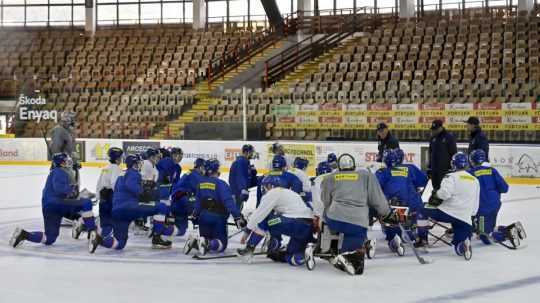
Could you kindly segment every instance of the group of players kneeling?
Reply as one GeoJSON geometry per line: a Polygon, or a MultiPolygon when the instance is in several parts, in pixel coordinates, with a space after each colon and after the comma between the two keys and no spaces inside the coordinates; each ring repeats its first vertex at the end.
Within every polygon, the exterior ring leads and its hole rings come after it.
{"type": "Polygon", "coordinates": [[[363,274],[365,257],[372,258],[375,253],[375,240],[369,240],[366,233],[375,220],[379,220],[390,249],[402,257],[405,251],[403,241],[408,242],[417,255],[421,247],[427,247],[430,222],[451,224],[446,234],[453,235],[450,242],[437,238],[454,247],[456,253],[468,260],[472,258],[471,239],[473,231],[485,245],[496,242],[514,250],[527,235],[520,221],[503,227],[495,224],[501,205],[500,194],[508,191],[508,185],[494,167],[490,167],[483,150],[475,150],[469,155],[460,152],[454,155],[451,162],[452,170],[444,178],[439,188],[433,191],[428,203],[422,203],[421,194],[428,182],[427,175],[414,165],[403,163],[404,153],[399,149],[385,151],[383,158],[385,166],[374,173],[356,166],[354,158],[348,153],[338,157],[330,153],[328,160],[317,164],[316,177],[309,179],[305,171],[308,165],[307,159],[297,158],[289,171],[283,147],[277,143],[273,145],[274,155],[270,172],[261,177],[250,162],[255,152],[252,145],[243,145],[242,153],[232,165],[229,178],[230,186],[220,178],[220,162],[215,159],[197,159],[191,171],[181,175],[182,150],[177,148],[156,150],[151,148],[143,155],[128,155],[124,157],[121,148],[111,148],[108,153],[110,164],[102,170],[97,187],[99,206],[99,225],[95,221],[91,199],[79,196],[78,182],[73,177],[72,161],[68,155],[61,153],[53,155],[52,167],[43,190],[42,203],[45,232],[29,232],[17,227],[9,243],[15,248],[25,241],[51,245],[58,238],[62,217],[75,218],[72,229],[72,236],[77,239],[85,230],[88,234],[88,250],[93,254],[99,246],[120,251],[126,246],[130,224],[151,217],[151,238],[153,248],[171,248],[172,242],[164,237],[185,236],[189,221],[198,228],[198,235],[191,233],[185,242],[184,254],[197,249],[200,260],[208,253],[221,253],[226,250],[229,238],[227,225],[234,225],[243,232],[241,243],[246,245],[234,254],[249,263],[253,257],[257,246],[263,241],[263,253],[272,260],[297,265],[306,264],[309,270],[315,268],[315,257],[326,259],[337,268],[352,275],[363,274]],[[248,201],[250,187],[257,187],[257,207],[246,219],[242,213],[243,204],[248,201]],[[289,237],[288,244],[282,247],[282,236],[289,237]],[[124,173],[120,167],[123,158],[127,168],[124,173]],[[231,215],[235,223],[227,222],[231,215]]]}

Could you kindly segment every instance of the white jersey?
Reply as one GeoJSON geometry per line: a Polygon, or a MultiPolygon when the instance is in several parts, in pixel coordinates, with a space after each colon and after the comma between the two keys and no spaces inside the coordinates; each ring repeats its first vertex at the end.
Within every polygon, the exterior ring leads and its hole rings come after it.
{"type": "Polygon", "coordinates": [[[311,209],[307,207],[306,203],[302,199],[300,195],[288,189],[278,187],[270,190],[262,197],[261,202],[255,211],[250,215],[247,229],[254,230],[258,229],[258,224],[262,222],[269,214],[273,212],[277,215],[283,216],[289,218],[313,218],[313,213],[311,209]]]}
{"type": "Polygon", "coordinates": [[[307,193],[310,192],[311,192],[311,183],[309,178],[306,172],[303,170],[297,168],[293,168],[289,170],[288,171],[292,174],[293,174],[299,178],[302,183],[303,187],[303,192],[307,193]]]}
{"type": "Polygon", "coordinates": [[[159,173],[155,165],[149,160],[144,160],[142,165],[141,172],[142,180],[145,181],[152,181],[157,182],[159,173]]]}
{"type": "Polygon", "coordinates": [[[476,215],[479,207],[480,189],[479,181],[473,176],[464,170],[448,173],[443,179],[439,190],[437,190],[437,196],[444,201],[438,207],[438,209],[462,221],[472,225],[471,217],[476,215]]]}
{"type": "Polygon", "coordinates": [[[329,174],[318,175],[313,181],[313,184],[311,189],[312,191],[312,203],[314,211],[314,215],[320,217],[322,217],[324,210],[324,204],[321,199],[321,185],[324,178],[324,177],[329,174]]]}
{"type": "Polygon", "coordinates": [[[102,169],[100,175],[98,179],[96,190],[96,196],[99,201],[100,197],[100,191],[105,188],[112,189],[114,190],[115,184],[118,177],[122,174],[122,170],[119,165],[111,163],[102,169]]]}

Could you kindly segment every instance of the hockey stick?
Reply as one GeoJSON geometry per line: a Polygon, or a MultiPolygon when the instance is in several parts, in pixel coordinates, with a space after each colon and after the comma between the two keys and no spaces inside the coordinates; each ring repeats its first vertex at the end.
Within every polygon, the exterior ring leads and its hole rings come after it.
{"type": "Polygon", "coordinates": [[[239,230],[228,236],[228,239],[230,239],[235,236],[245,231],[242,229],[240,230],[239,230]]]}
{"type": "Polygon", "coordinates": [[[401,223],[398,224],[398,225],[402,233],[403,237],[405,241],[404,242],[408,244],[410,246],[414,253],[417,259],[420,264],[429,264],[433,262],[433,260],[428,259],[421,256],[420,255],[412,240],[407,232],[401,223]]]}
{"type": "MultiPolygon", "coordinates": [[[[235,258],[239,257],[238,255],[234,254],[228,254],[230,255],[211,256],[203,256],[195,255],[194,254],[193,259],[200,260],[211,260],[224,259],[235,258]]],[[[259,255],[266,255],[266,253],[258,252],[260,253],[253,253],[254,256],[259,255]]]]}

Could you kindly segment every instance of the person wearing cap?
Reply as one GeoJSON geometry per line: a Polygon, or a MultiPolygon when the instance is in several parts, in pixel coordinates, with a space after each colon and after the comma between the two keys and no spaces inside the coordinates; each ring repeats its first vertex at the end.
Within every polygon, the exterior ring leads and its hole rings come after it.
{"type": "Polygon", "coordinates": [[[489,142],[486,136],[482,130],[480,126],[480,120],[476,117],[472,116],[466,121],[467,129],[470,133],[470,140],[468,148],[468,154],[471,154],[472,151],[480,149],[484,151],[486,155],[486,158],[489,162],[489,142]]]}
{"type": "Polygon", "coordinates": [[[377,125],[376,132],[377,130],[378,148],[378,153],[376,161],[378,162],[382,162],[383,154],[385,150],[391,149],[395,149],[399,148],[399,143],[398,139],[393,136],[390,132],[387,125],[382,122],[377,125]]]}
{"type": "Polygon", "coordinates": [[[451,134],[444,128],[442,120],[434,120],[431,125],[431,136],[429,148],[428,176],[430,176],[432,183],[434,189],[439,189],[443,178],[451,170],[451,161],[452,157],[457,151],[456,141],[453,135],[451,134]]]}

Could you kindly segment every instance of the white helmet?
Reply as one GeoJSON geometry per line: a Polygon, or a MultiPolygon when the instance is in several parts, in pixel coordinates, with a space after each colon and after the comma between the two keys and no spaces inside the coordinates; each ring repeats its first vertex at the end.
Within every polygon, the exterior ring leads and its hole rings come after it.
{"type": "Polygon", "coordinates": [[[353,156],[347,153],[340,155],[338,159],[338,167],[339,171],[353,171],[356,169],[355,160],[353,156]]]}

